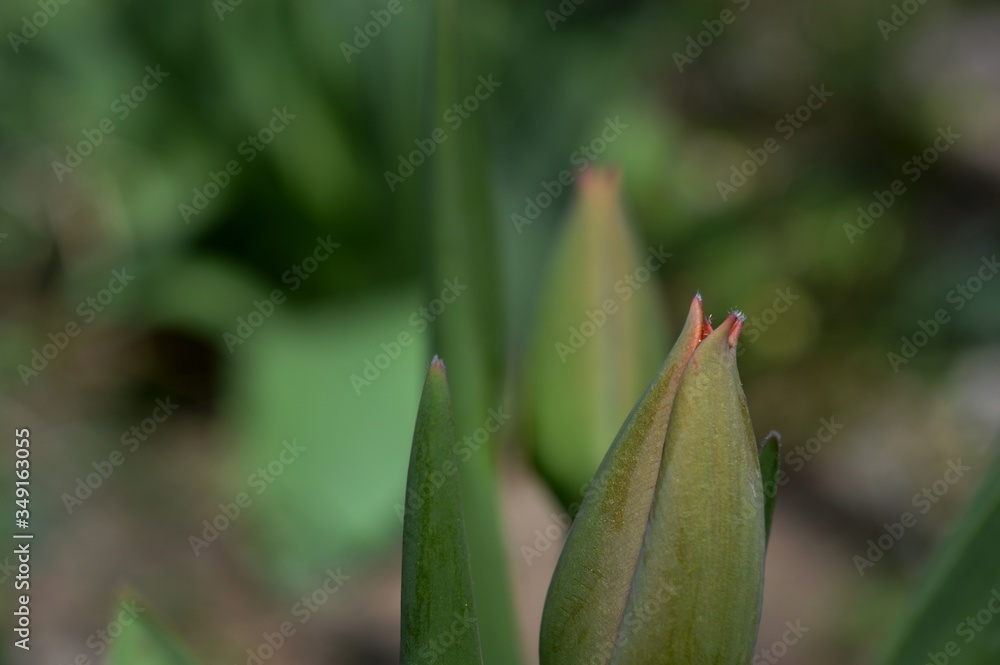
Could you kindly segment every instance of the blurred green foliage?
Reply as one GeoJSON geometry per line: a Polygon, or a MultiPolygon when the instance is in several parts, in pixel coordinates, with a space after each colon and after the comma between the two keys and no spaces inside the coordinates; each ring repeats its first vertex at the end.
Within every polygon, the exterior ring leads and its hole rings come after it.
{"type": "MultiPolygon", "coordinates": [[[[386,2],[243,2],[220,14],[216,2],[68,2],[32,34],[25,26],[40,9],[36,0],[12,0],[0,6],[5,43],[0,56],[0,360],[10,369],[0,383],[16,415],[37,414],[60,447],[41,457],[55,498],[163,393],[176,396],[184,413],[222,425],[153,438],[134,479],[103,490],[122,505],[172,520],[170,535],[181,544],[216,507],[247,488],[247,476],[280,453],[283,440],[298,439],[308,451],[216,547],[231,552],[276,594],[304,593],[331,563],[363,563],[398,546],[406,460],[422,372],[442,336],[411,321],[442,286],[431,240],[427,165],[390,192],[385,177],[447,111],[430,90],[433,39],[428,4],[403,0],[403,10],[348,61],[343,48],[386,2]],[[83,329],[35,378],[16,371],[71,321],[83,329]],[[90,322],[79,310],[123,265],[136,279],[90,322]],[[226,340],[276,288],[288,299],[231,352],[226,340]],[[353,383],[403,331],[413,338],[368,387],[353,383]],[[304,279],[294,273],[327,236],[341,246],[304,279]],[[53,168],[82,143],[95,144],[69,174],[53,168]],[[194,460],[161,442],[183,438],[201,443],[194,460]],[[259,150],[275,111],[294,117],[259,150]],[[150,90],[135,89],[157,67],[168,74],[150,90]]],[[[490,0],[478,3],[461,24],[462,39],[477,48],[475,66],[503,83],[473,116],[488,129],[480,168],[488,179],[497,287],[488,305],[496,309],[493,388],[518,391],[546,265],[572,196],[556,196],[520,234],[513,221],[563,169],[577,170],[574,155],[616,117],[628,127],[594,162],[622,170],[624,199],[644,241],[674,254],[658,280],[674,318],[695,290],[748,313],[739,365],[758,424],[779,426],[790,443],[812,435],[819,412],[870,413],[909,381],[935,387],[960,353],[998,343],[1000,284],[986,281],[972,299],[954,295],[1000,246],[1000,166],[996,159],[997,78],[996,9],[986,2],[930,3],[886,41],[875,23],[891,11],[890,3],[620,2],[589,0],[553,26],[545,12],[558,5],[490,0]],[[845,231],[932,141],[943,126],[962,136],[860,236],[845,231]],[[896,374],[886,358],[941,308],[951,320],[896,374]],[[781,145],[736,193],[721,200],[718,184],[772,136],[781,145]],[[726,8],[737,18],[680,72],[674,58],[726,8]],[[834,95],[787,139],[776,126],[821,84],[834,95]],[[772,319],[781,292],[794,295],[794,305],[772,319]]],[[[38,508],[38,524],[55,532],[67,521],[56,501],[38,508]]],[[[449,132],[448,146],[466,145],[468,125],[449,132]]]]}

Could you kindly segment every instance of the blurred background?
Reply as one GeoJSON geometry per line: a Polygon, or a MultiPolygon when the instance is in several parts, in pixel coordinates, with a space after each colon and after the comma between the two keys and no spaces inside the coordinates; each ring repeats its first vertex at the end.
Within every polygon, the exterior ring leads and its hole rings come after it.
{"type": "MultiPolygon", "coordinates": [[[[637,247],[662,247],[671,257],[651,276],[669,347],[696,289],[718,322],[734,307],[749,315],[740,350],[740,371],[758,435],[782,432],[786,471],[770,546],[759,650],[772,648],[788,664],[870,663],[935,549],[977,489],[994,455],[1000,429],[1000,223],[1000,8],[988,2],[877,3],[480,1],[457,24],[472,68],[457,109],[434,92],[433,54],[440,52],[426,1],[155,2],[10,0],[0,7],[5,44],[0,51],[0,352],[5,368],[0,414],[6,431],[32,429],[33,649],[28,655],[3,642],[8,663],[102,663],[119,593],[128,588],[205,663],[248,663],[284,621],[294,621],[295,633],[263,663],[321,665],[398,663],[401,506],[420,384],[432,353],[478,344],[476,332],[444,334],[449,293],[469,279],[438,260],[450,234],[430,233],[441,190],[428,184],[449,148],[482,139],[476,163],[489,185],[488,214],[467,222],[490,238],[462,260],[493,266],[496,290],[475,302],[496,317],[488,326],[500,355],[497,403],[514,415],[490,440],[508,572],[525,662],[537,662],[537,622],[563,535],[550,527],[563,508],[532,462],[530,427],[518,410],[546,266],[567,216],[581,165],[615,167],[637,247]],[[907,510],[918,514],[917,524],[868,568],[855,561],[907,510]],[[958,482],[934,485],[958,458],[969,468],[958,482]],[[914,497],[926,487],[934,496],[924,514],[914,497]],[[787,622],[809,630],[789,643],[787,622]],[[571,175],[556,196],[551,185],[564,170],[571,175]]],[[[6,627],[14,597],[10,568],[0,571],[6,627]]],[[[622,390],[632,404],[656,367],[622,390]]]]}

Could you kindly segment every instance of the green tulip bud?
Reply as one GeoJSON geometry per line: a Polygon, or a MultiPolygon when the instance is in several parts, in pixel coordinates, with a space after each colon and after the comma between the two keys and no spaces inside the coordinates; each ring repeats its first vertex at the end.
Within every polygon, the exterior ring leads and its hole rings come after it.
{"type": "Polygon", "coordinates": [[[602,465],[571,529],[549,591],[542,623],[541,656],[542,665],[584,664],[643,665],[747,665],[752,657],[761,608],[765,543],[765,499],[757,450],[737,370],[735,347],[742,325],[742,315],[732,314],[714,332],[703,320],[700,299],[695,299],[682,335],[652,383],[623,426],[602,465]]]}
{"type": "Polygon", "coordinates": [[[620,173],[591,167],[579,176],[577,197],[556,242],[542,283],[526,373],[525,410],[532,456],[536,467],[566,506],[580,503],[581,489],[593,478],[622,422],[647,384],[650,369],[660,362],[667,350],[662,296],[655,278],[670,256],[660,247],[639,246],[622,202],[620,173]]]}

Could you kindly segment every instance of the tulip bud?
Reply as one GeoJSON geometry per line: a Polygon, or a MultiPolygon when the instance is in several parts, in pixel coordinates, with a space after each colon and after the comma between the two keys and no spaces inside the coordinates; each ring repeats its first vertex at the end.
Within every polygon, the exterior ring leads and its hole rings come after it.
{"type": "Polygon", "coordinates": [[[745,665],[752,659],[762,602],[765,542],[764,495],[753,431],[736,367],[735,346],[743,320],[741,315],[731,315],[699,345],[682,374],[664,444],[664,456],[642,547],[612,662],[617,665],[649,663],[711,663],[745,665]],[[644,620],[628,622],[641,612],[644,620]]]}
{"type": "Polygon", "coordinates": [[[625,424],[605,458],[570,533],[551,585],[542,621],[541,665],[608,663],[615,665],[694,664],[746,665],[752,658],[761,607],[765,542],[765,500],[756,445],[736,366],[735,344],[742,326],[742,315],[732,314],[714,331],[702,320],[701,301],[696,298],[678,343],[625,424]]]}
{"type": "Polygon", "coordinates": [[[541,628],[541,660],[544,665],[573,665],[608,662],[621,619],[642,541],[657,479],[668,422],[682,371],[707,331],[700,297],[692,301],[688,316],[677,343],[616,436],[589,488],[569,533],[548,592],[541,628]],[[593,654],[601,654],[603,658],[592,660],[593,654]]]}
{"type": "Polygon", "coordinates": [[[565,505],[580,503],[581,489],[592,479],[620,425],[644,389],[651,369],[661,362],[665,352],[665,318],[656,278],[669,256],[661,247],[644,248],[637,243],[621,201],[621,177],[613,171],[590,168],[580,175],[577,199],[559,236],[541,289],[526,378],[527,385],[525,410],[531,431],[527,436],[537,468],[565,505]]]}

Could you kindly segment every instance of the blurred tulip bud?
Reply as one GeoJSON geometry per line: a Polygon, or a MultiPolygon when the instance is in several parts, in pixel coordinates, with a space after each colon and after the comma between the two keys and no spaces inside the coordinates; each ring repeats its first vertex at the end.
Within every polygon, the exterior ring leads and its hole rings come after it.
{"type": "Polygon", "coordinates": [[[742,325],[742,315],[732,314],[714,331],[704,319],[700,298],[695,299],[677,344],[620,431],[596,475],[570,532],[550,587],[542,619],[541,665],[599,664],[628,665],[747,665],[752,659],[762,600],[765,546],[765,500],[757,448],[736,366],[736,344],[742,325]]]}
{"type": "Polygon", "coordinates": [[[666,351],[665,316],[655,277],[669,257],[662,247],[641,248],[636,242],[621,204],[620,177],[616,172],[591,168],[580,175],[578,195],[556,245],[540,297],[527,372],[526,409],[530,431],[527,436],[537,468],[565,504],[579,504],[584,489],[600,464],[614,435],[648,381],[648,369],[657,365],[666,351]]]}

